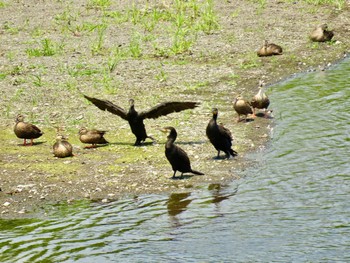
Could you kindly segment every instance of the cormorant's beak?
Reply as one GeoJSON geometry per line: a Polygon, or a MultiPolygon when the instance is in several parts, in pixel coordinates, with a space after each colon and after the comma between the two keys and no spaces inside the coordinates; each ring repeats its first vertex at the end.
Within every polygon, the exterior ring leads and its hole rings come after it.
{"type": "Polygon", "coordinates": [[[159,130],[164,133],[168,133],[168,129],[164,128],[160,128],[159,130]]]}

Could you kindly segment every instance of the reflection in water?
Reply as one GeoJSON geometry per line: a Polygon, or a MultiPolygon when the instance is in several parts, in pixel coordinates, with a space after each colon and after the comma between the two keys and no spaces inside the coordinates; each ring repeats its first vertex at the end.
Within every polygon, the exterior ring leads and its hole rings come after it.
{"type": "Polygon", "coordinates": [[[169,199],[167,202],[167,211],[171,221],[174,227],[177,227],[181,225],[177,216],[181,213],[186,210],[187,206],[193,201],[188,199],[187,198],[192,194],[190,193],[174,193],[170,194],[169,199]]]}
{"type": "Polygon", "coordinates": [[[237,189],[234,190],[230,189],[230,191],[225,193],[223,190],[223,185],[216,183],[215,184],[211,184],[208,186],[208,190],[212,193],[213,197],[212,202],[213,203],[217,205],[221,202],[228,199],[232,196],[236,194],[237,190],[237,189]]]}

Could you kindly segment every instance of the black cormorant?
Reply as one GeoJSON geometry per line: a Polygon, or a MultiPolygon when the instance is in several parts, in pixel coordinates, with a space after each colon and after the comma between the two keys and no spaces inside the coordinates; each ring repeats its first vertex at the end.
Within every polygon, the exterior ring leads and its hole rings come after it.
{"type": "Polygon", "coordinates": [[[166,157],[171,165],[174,172],[172,178],[176,178],[175,175],[177,171],[181,172],[181,174],[180,178],[183,178],[183,174],[186,173],[192,173],[198,175],[204,175],[203,173],[193,170],[192,170],[189,158],[186,152],[182,149],[176,145],[174,143],[177,137],[177,133],[174,127],[166,127],[162,129],[163,132],[168,133],[166,145],[165,143],[165,153],[166,157]]]}
{"type": "Polygon", "coordinates": [[[233,140],[231,132],[226,128],[222,125],[218,125],[217,122],[218,110],[217,108],[213,108],[212,113],[213,113],[213,117],[212,118],[209,122],[206,129],[206,134],[212,144],[218,152],[217,154],[217,158],[219,158],[220,152],[221,151],[225,152],[226,156],[226,158],[230,158],[231,154],[233,157],[237,155],[237,152],[232,149],[231,150],[232,144],[232,140],[233,140]]]}
{"type": "Polygon", "coordinates": [[[132,99],[129,100],[130,106],[129,110],[127,111],[120,107],[107,100],[103,100],[91,97],[84,95],[85,98],[91,102],[100,109],[109,111],[113,114],[117,115],[123,119],[128,121],[132,132],[136,138],[134,145],[138,146],[148,138],[152,139],[154,141],[153,137],[148,136],[144,125],[143,120],[151,118],[153,119],[170,114],[170,113],[182,111],[188,109],[192,109],[198,106],[199,104],[195,102],[167,102],[161,103],[152,108],[147,111],[139,112],[136,111],[134,105],[134,100],[132,99]]]}

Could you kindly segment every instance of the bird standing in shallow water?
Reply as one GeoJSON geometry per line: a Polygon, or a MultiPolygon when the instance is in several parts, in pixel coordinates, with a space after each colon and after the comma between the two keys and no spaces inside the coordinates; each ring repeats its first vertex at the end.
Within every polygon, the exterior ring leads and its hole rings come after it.
{"type": "Polygon", "coordinates": [[[57,135],[55,144],[53,146],[53,152],[55,157],[63,158],[73,156],[73,152],[72,154],[73,149],[72,145],[67,141],[67,137],[66,137],[62,135],[57,135]]]}
{"type": "Polygon", "coordinates": [[[264,109],[264,117],[266,118],[268,117],[267,113],[267,109],[270,103],[270,101],[268,97],[264,92],[264,82],[260,80],[259,83],[259,89],[258,93],[254,96],[251,102],[251,104],[253,108],[253,117],[257,116],[256,115],[256,109],[264,109]]]}
{"type": "Polygon", "coordinates": [[[86,148],[95,148],[97,144],[106,144],[108,143],[103,136],[106,132],[107,131],[103,131],[92,129],[94,130],[88,130],[85,128],[81,128],[79,131],[79,138],[82,143],[91,144],[93,145],[85,147],[86,148]]]}
{"type": "Polygon", "coordinates": [[[166,127],[161,130],[161,131],[165,133],[168,133],[166,145],[165,143],[165,153],[166,157],[171,165],[174,172],[173,176],[172,177],[174,180],[177,171],[181,172],[181,174],[180,178],[183,178],[183,174],[186,173],[192,173],[198,175],[204,175],[203,173],[193,170],[192,170],[189,158],[186,152],[182,149],[176,145],[174,143],[177,137],[177,133],[174,127],[166,127]]]}
{"type": "Polygon", "coordinates": [[[30,145],[31,147],[33,144],[33,140],[42,136],[43,134],[43,132],[36,126],[32,124],[24,122],[24,116],[20,114],[16,116],[16,123],[14,127],[14,132],[18,138],[24,139],[23,146],[29,145],[26,142],[27,138],[31,140],[30,145]]]}
{"type": "Polygon", "coordinates": [[[217,124],[218,110],[217,108],[213,108],[212,111],[213,116],[211,120],[209,122],[206,129],[206,134],[210,141],[214,147],[218,152],[217,154],[217,158],[221,157],[220,156],[220,151],[221,151],[225,152],[226,156],[226,158],[230,159],[230,156],[236,156],[237,152],[232,149],[231,150],[232,144],[232,140],[233,140],[231,132],[228,129],[222,125],[217,124]]]}
{"type": "Polygon", "coordinates": [[[245,100],[240,96],[236,98],[235,97],[233,104],[233,106],[238,115],[237,123],[241,121],[240,115],[245,115],[245,119],[247,122],[247,115],[249,114],[253,114],[252,106],[251,106],[249,102],[245,100]]]}
{"type": "Polygon", "coordinates": [[[147,134],[143,120],[151,118],[155,119],[161,116],[164,116],[174,112],[177,112],[197,107],[199,104],[195,102],[166,102],[159,104],[152,108],[147,111],[139,112],[136,111],[134,105],[134,100],[132,99],[129,100],[130,107],[128,111],[127,111],[120,107],[107,100],[103,100],[91,97],[84,95],[85,98],[91,102],[100,109],[109,111],[113,114],[117,115],[123,119],[128,121],[132,132],[135,135],[136,139],[134,146],[139,146],[148,138],[154,141],[152,137],[147,135],[147,134]]]}

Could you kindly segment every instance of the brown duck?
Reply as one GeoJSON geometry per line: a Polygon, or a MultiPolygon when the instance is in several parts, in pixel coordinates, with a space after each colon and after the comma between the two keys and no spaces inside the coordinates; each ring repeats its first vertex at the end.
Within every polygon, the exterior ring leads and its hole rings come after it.
{"type": "Polygon", "coordinates": [[[73,152],[72,154],[73,149],[72,145],[67,141],[67,137],[66,137],[62,135],[58,135],[56,138],[56,141],[54,145],[53,146],[53,152],[55,157],[63,158],[73,156],[73,152]]]}
{"type": "Polygon", "coordinates": [[[43,135],[43,132],[36,126],[32,124],[24,122],[24,116],[20,114],[16,116],[16,123],[14,127],[14,132],[18,138],[24,139],[23,146],[24,146],[28,145],[26,141],[27,139],[31,139],[30,146],[34,145],[33,144],[33,140],[43,135]]]}
{"type": "Polygon", "coordinates": [[[333,38],[334,34],[333,31],[329,30],[328,31],[328,26],[327,24],[323,24],[318,26],[310,33],[309,37],[310,39],[311,40],[315,42],[324,42],[329,41],[333,38]]]}
{"type": "Polygon", "coordinates": [[[257,51],[257,55],[260,57],[262,56],[266,56],[281,55],[283,51],[281,46],[272,43],[268,43],[267,39],[266,41],[265,39],[263,46],[257,51]]]}
{"type": "Polygon", "coordinates": [[[267,109],[270,103],[270,101],[267,95],[265,94],[263,89],[264,83],[263,81],[259,81],[259,89],[258,93],[254,96],[251,102],[251,104],[253,108],[253,114],[254,118],[256,115],[256,109],[264,109],[264,116],[266,119],[267,115],[267,109]]]}
{"type": "Polygon", "coordinates": [[[238,116],[237,122],[239,122],[243,119],[240,118],[241,115],[245,115],[245,119],[247,122],[247,115],[249,114],[253,114],[252,106],[251,105],[248,101],[244,100],[241,96],[238,96],[238,97],[234,99],[233,106],[235,111],[237,112],[238,116]]]}
{"type": "Polygon", "coordinates": [[[79,131],[79,138],[82,143],[90,144],[92,145],[84,148],[92,148],[96,147],[97,144],[106,144],[108,143],[103,136],[107,132],[94,129],[92,130],[88,130],[85,128],[81,128],[79,131]]]}

